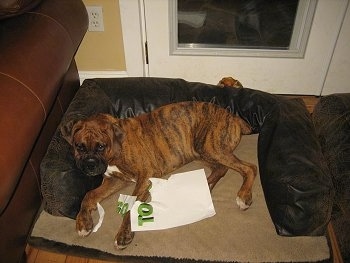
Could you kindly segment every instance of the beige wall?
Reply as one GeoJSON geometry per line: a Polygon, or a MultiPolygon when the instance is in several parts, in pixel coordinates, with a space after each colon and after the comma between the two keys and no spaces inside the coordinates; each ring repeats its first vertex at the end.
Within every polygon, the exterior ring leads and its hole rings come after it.
{"type": "Polygon", "coordinates": [[[124,54],[124,49],[123,45],[122,32],[120,17],[119,3],[118,0],[82,0],[86,6],[102,6],[104,19],[104,32],[87,32],[76,55],[77,64],[79,71],[125,71],[126,69],[124,54]]]}

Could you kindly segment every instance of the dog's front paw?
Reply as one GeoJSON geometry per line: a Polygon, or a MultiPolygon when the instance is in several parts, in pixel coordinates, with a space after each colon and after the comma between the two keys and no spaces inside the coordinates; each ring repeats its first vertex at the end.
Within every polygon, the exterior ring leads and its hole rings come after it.
{"type": "Polygon", "coordinates": [[[76,230],[79,236],[87,236],[92,232],[93,226],[93,220],[89,212],[80,211],[77,216],[76,221],[76,230]]]}
{"type": "Polygon", "coordinates": [[[121,250],[126,248],[132,241],[134,237],[134,232],[133,232],[130,230],[120,230],[117,235],[115,239],[115,241],[114,245],[116,249],[121,250]]]}

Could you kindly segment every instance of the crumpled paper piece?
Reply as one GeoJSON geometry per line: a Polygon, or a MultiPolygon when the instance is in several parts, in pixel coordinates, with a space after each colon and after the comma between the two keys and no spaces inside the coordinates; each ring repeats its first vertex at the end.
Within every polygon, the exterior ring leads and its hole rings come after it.
{"type": "Polygon", "coordinates": [[[148,203],[143,203],[139,201],[135,202],[131,209],[131,231],[161,230],[180,226],[196,222],[215,215],[216,214],[205,174],[204,169],[181,173],[172,175],[168,180],[164,179],[154,178],[150,179],[152,186],[150,191],[152,201],[148,203]]]}
{"type": "Polygon", "coordinates": [[[118,203],[117,212],[118,213],[124,216],[126,213],[127,212],[131,209],[135,202],[137,197],[135,196],[133,196],[121,194],[120,195],[118,199],[118,203]]]}
{"type": "MultiPolygon", "coordinates": [[[[152,184],[150,191],[152,201],[147,203],[136,201],[136,196],[125,195],[121,194],[118,199],[117,213],[123,215],[130,210],[131,222],[131,231],[140,231],[159,230],[172,228],[196,222],[216,215],[205,173],[203,169],[193,171],[175,174],[168,179],[152,178],[150,180],[152,184]]],[[[99,215],[99,220],[92,232],[96,232],[101,226],[104,218],[105,212],[101,205],[97,202],[97,208],[99,215]]]]}

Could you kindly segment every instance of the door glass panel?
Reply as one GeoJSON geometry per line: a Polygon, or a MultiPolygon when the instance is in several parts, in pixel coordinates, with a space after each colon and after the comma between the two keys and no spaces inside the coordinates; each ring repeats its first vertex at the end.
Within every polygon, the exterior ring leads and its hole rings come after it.
{"type": "Polygon", "coordinates": [[[185,55],[222,55],[247,56],[303,57],[316,3],[312,0],[268,0],[178,0],[176,1],[169,1],[170,21],[171,30],[170,43],[172,54],[185,55]]]}

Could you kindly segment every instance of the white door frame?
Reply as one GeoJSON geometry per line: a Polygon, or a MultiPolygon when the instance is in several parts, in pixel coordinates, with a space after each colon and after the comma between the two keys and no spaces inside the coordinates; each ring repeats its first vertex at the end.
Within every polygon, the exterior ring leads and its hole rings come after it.
{"type": "Polygon", "coordinates": [[[120,8],[123,37],[126,66],[127,75],[131,77],[149,76],[148,70],[148,66],[146,63],[146,52],[145,45],[147,38],[145,28],[146,28],[144,16],[144,4],[143,0],[119,0],[119,4],[120,8]]]}

